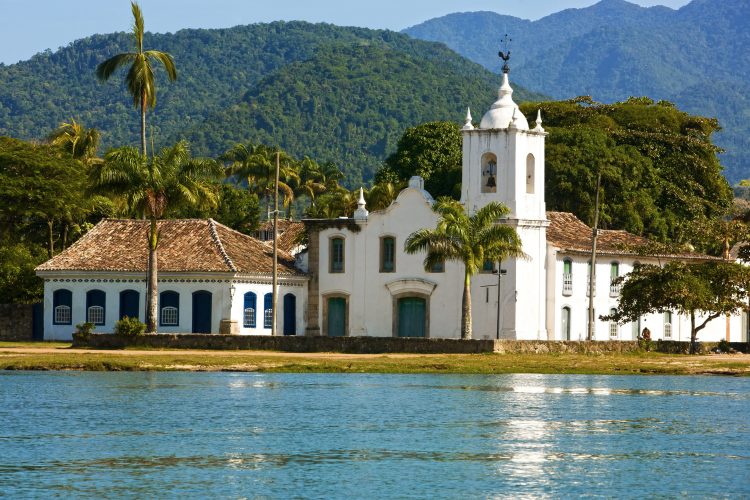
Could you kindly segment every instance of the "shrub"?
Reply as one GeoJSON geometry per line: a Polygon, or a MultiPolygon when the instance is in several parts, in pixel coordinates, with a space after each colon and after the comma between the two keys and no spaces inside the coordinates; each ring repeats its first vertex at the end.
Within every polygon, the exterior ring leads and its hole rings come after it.
{"type": "Polygon", "coordinates": [[[729,353],[733,350],[730,346],[729,342],[725,339],[721,339],[718,343],[716,350],[720,353],[729,353]]]}
{"type": "Polygon", "coordinates": [[[83,323],[76,324],[76,330],[73,334],[74,341],[84,343],[88,342],[90,338],[92,332],[95,328],[94,323],[88,322],[83,323]]]}
{"type": "Polygon", "coordinates": [[[131,318],[126,316],[116,322],[114,329],[114,333],[125,337],[136,337],[142,335],[146,329],[146,325],[138,320],[137,318],[131,318]]]}

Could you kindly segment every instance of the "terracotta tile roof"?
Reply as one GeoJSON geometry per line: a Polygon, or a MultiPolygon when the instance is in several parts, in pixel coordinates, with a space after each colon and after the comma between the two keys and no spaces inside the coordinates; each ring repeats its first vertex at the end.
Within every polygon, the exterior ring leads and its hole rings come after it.
{"type": "MultiPolygon", "coordinates": [[[[253,274],[272,274],[272,254],[268,247],[258,240],[227,227],[211,219],[159,220],[160,243],[157,255],[159,272],[231,272],[253,274]]],[[[144,220],[128,220],[104,219],[72,246],[38,267],[37,271],[105,271],[146,272],[148,259],[147,242],[149,222],[144,220]]],[[[294,267],[294,258],[283,250],[279,255],[278,269],[280,274],[289,275],[303,274],[294,267]]]]}
{"type": "MultiPolygon", "coordinates": [[[[565,252],[590,254],[592,242],[592,229],[573,214],[565,212],[547,212],[547,217],[550,222],[547,232],[547,242],[565,252]]],[[[638,236],[623,230],[599,230],[597,241],[597,253],[603,255],[637,255],[709,260],[715,259],[703,254],[687,252],[683,253],[657,254],[638,252],[639,248],[643,250],[653,246],[653,242],[644,237],[638,236]]]]}
{"type": "MultiPolygon", "coordinates": [[[[278,248],[288,253],[300,246],[305,231],[303,222],[298,221],[278,220],[278,248]]],[[[273,220],[262,223],[258,230],[259,233],[267,231],[272,233],[273,229],[273,220]]],[[[264,240],[264,243],[272,247],[272,240],[264,240]]]]}

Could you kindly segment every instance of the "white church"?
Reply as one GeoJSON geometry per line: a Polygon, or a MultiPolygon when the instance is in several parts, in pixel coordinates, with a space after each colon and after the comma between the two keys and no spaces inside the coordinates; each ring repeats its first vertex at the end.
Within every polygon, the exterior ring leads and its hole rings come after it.
{"type": "MultiPolygon", "coordinates": [[[[460,338],[463,264],[449,261],[428,270],[423,267],[424,255],[408,255],[404,250],[405,239],[418,228],[435,228],[438,217],[432,209],[434,201],[420,178],[415,176],[386,210],[369,212],[362,197],[353,217],[285,223],[281,226],[278,300],[275,309],[272,303],[271,245],[267,242],[247,236],[211,220],[167,220],[159,222],[162,234],[159,252],[159,331],[163,333],[221,333],[245,335],[270,335],[274,310],[279,334],[296,335],[460,338]],[[306,244],[299,244],[304,231],[306,244]]],[[[473,339],[552,340],[585,340],[588,328],[589,286],[592,229],[570,213],[545,211],[545,133],[539,113],[533,129],[512,98],[513,91],[505,71],[497,100],[475,127],[469,112],[464,127],[461,202],[471,214],[489,202],[501,202],[510,208],[510,215],[500,222],[516,228],[528,259],[490,262],[472,280],[473,339]]],[[[68,249],[37,268],[37,274],[44,279],[44,339],[70,339],[76,323],[94,322],[97,332],[112,332],[115,322],[127,315],[145,321],[147,221],[104,220],[68,249]]],[[[598,320],[618,305],[619,289],[612,280],[630,271],[637,262],[662,264],[670,260],[712,259],[698,254],[643,256],[633,250],[648,241],[623,231],[601,230],[599,234],[594,289],[594,340],[633,340],[647,327],[653,339],[689,341],[690,319],[671,312],[647,315],[625,326],[598,320]]],[[[701,341],[747,342],[747,314],[713,320],[698,336],[701,341]]]]}

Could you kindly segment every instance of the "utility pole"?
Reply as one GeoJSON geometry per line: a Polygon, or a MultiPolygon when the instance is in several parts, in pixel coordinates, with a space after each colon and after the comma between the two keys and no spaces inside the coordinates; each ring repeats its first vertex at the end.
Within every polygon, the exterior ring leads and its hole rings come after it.
{"type": "Polygon", "coordinates": [[[277,150],[276,157],[275,180],[274,203],[273,236],[273,269],[272,298],[272,336],[277,336],[277,304],[278,282],[278,272],[277,268],[278,252],[277,245],[278,211],[278,193],[279,181],[280,159],[280,152],[277,150]]]}
{"type": "Polygon", "coordinates": [[[599,209],[599,204],[601,177],[601,171],[599,171],[597,180],[595,210],[594,223],[592,233],[592,250],[590,264],[589,289],[589,300],[588,315],[589,319],[587,337],[587,341],[592,341],[594,334],[594,297],[596,274],[596,256],[598,231],[599,209]]]}

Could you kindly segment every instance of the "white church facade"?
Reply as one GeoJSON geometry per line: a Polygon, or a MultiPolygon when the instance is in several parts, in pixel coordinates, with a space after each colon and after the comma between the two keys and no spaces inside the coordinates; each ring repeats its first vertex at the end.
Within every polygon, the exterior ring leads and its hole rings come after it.
{"type": "MultiPolygon", "coordinates": [[[[160,221],[159,277],[159,331],[163,333],[223,333],[245,335],[271,335],[271,315],[276,314],[279,334],[298,335],[460,338],[463,264],[449,261],[428,270],[423,267],[424,255],[406,254],[403,244],[412,232],[437,225],[432,196],[424,190],[423,179],[415,176],[387,209],[369,213],[362,197],[353,217],[285,223],[279,267],[279,289],[276,307],[271,303],[271,245],[210,220],[160,221]]],[[[588,322],[591,229],[572,214],[545,211],[545,133],[539,114],[532,129],[516,104],[505,72],[497,100],[475,128],[469,112],[464,128],[461,202],[470,214],[490,202],[502,202],[511,212],[502,222],[517,229],[527,258],[491,263],[471,280],[473,339],[585,340],[588,322]]],[[[76,323],[95,322],[97,332],[110,332],[121,316],[133,316],[145,321],[146,221],[104,220],[71,247],[37,268],[37,274],[44,279],[44,339],[70,339],[76,323]]],[[[623,231],[599,230],[594,292],[595,340],[633,340],[647,327],[653,339],[690,340],[690,319],[668,312],[645,316],[632,324],[618,325],[597,319],[617,306],[619,290],[611,280],[629,272],[637,262],[659,264],[671,260],[712,259],[703,255],[642,256],[632,250],[648,241],[623,231]]],[[[713,320],[699,335],[700,341],[747,341],[747,314],[713,320]]],[[[267,240],[268,227],[258,234],[267,240]]]]}

